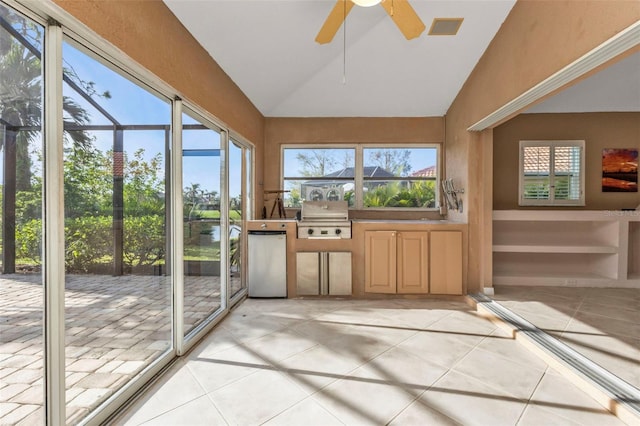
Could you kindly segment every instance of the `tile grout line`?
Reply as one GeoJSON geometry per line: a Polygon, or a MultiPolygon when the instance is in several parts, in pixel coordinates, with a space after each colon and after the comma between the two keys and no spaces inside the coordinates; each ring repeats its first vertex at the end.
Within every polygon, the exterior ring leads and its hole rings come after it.
{"type": "Polygon", "coordinates": [[[527,400],[527,402],[523,408],[518,418],[515,423],[517,425],[519,424],[521,420],[528,408],[531,404],[533,398],[537,390],[542,382],[544,378],[548,373],[548,372],[551,367],[547,364],[547,365],[543,373],[538,380],[535,387],[532,390],[527,400]]]}
{"type": "Polygon", "coordinates": [[[576,308],[571,316],[571,318],[567,323],[563,329],[560,335],[564,336],[567,331],[569,327],[575,320],[576,315],[578,314],[587,297],[587,292],[581,296],[581,298],[580,302],[576,308]]]}
{"type": "MultiPolygon", "coordinates": [[[[414,331],[411,335],[405,338],[396,344],[390,345],[387,349],[376,355],[366,360],[362,363],[358,365],[351,370],[346,372],[339,377],[311,393],[306,396],[303,400],[299,401],[281,412],[278,415],[303,401],[309,399],[313,399],[314,396],[320,393],[325,389],[339,381],[349,377],[352,373],[386,353],[396,348],[402,349],[398,347],[399,345],[420,333],[420,331],[414,331]]],[[[389,423],[412,404],[418,400],[433,384],[421,392],[416,396],[410,395],[413,399],[388,422],[389,423]]],[[[289,369],[280,369],[276,367],[278,371],[285,373],[285,377],[299,387],[299,386],[295,381],[290,378],[289,369]]],[[[330,414],[339,421],[344,424],[341,420],[332,413],[319,401],[315,401],[322,409],[330,414]]],[[[320,346],[328,350],[331,349],[319,342],[313,347],[320,346]]],[[[334,313],[341,308],[337,308],[330,311],[330,313],[334,313]]],[[[384,316],[386,320],[392,321],[391,317],[384,316]]],[[[372,327],[378,326],[376,324],[366,325],[372,327]]],[[[297,353],[285,359],[298,355],[297,353]]],[[[445,373],[443,373],[436,381],[440,379],[445,373]]],[[[432,324],[440,320],[433,320],[432,324]]],[[[302,352],[312,349],[310,348],[302,352]]]]}
{"type": "Polygon", "coordinates": [[[586,387],[585,391],[605,408],[625,422],[636,422],[640,416],[640,391],[554,337],[550,335],[483,294],[468,295],[477,305],[477,309],[485,312],[489,317],[510,329],[516,339],[547,361],[550,365],[558,367],[558,371],[575,383],[579,382],[586,387]]]}

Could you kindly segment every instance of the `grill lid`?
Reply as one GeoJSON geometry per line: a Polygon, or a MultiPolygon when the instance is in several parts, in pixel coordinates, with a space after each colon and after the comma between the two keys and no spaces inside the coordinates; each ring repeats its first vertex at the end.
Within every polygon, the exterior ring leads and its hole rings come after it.
{"type": "Polygon", "coordinates": [[[305,201],[302,203],[300,219],[301,222],[344,222],[348,221],[348,205],[347,201],[305,201]]]}

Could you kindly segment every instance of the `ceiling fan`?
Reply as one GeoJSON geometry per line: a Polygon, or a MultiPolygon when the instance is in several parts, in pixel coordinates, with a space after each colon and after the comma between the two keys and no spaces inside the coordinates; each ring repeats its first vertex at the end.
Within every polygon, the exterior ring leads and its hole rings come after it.
{"type": "Polygon", "coordinates": [[[398,27],[405,37],[408,40],[418,37],[426,28],[424,24],[413,8],[407,0],[338,0],[329,14],[318,34],[315,40],[320,44],[325,44],[331,42],[337,32],[342,25],[348,14],[355,5],[366,7],[372,6],[380,4],[398,27]]]}

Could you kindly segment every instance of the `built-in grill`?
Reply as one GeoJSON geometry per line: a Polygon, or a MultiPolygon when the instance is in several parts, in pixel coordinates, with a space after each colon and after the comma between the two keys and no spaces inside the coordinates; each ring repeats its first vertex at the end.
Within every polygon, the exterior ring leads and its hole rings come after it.
{"type": "Polygon", "coordinates": [[[345,201],[304,201],[301,208],[300,217],[297,223],[297,238],[338,239],[351,239],[351,222],[348,217],[348,203],[345,201]]]}

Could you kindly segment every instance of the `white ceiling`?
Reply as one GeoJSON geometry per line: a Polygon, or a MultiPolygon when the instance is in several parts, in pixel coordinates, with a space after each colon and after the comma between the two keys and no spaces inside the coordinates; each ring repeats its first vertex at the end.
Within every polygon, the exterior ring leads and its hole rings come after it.
{"type": "MultiPolygon", "coordinates": [[[[263,114],[268,117],[419,117],[444,115],[470,73],[514,5],[515,0],[410,0],[411,4],[428,28],[418,39],[407,41],[381,6],[355,7],[347,17],[346,34],[343,26],[330,44],[318,45],[314,39],[328,14],[335,4],[335,0],[163,0],[168,7],[263,114]],[[464,21],[457,36],[428,36],[427,32],[434,17],[444,18],[463,17],[464,21]]],[[[593,76],[526,111],[533,112],[640,111],[640,54],[636,54],[593,76]]]]}
{"type": "Polygon", "coordinates": [[[330,44],[319,45],[314,40],[325,19],[335,4],[335,0],[163,0],[177,17],[264,115],[270,117],[419,117],[444,115],[470,73],[510,11],[516,0],[440,0],[411,0],[411,4],[428,29],[418,38],[407,41],[380,5],[367,8],[355,6],[347,18],[345,41],[344,25],[330,44]],[[457,36],[428,36],[427,32],[434,17],[463,17],[464,21],[457,36]]]}
{"type": "Polygon", "coordinates": [[[640,112],[640,51],[581,81],[539,104],[528,109],[525,113],[538,113],[547,112],[552,113],[575,112],[640,112]]]}

